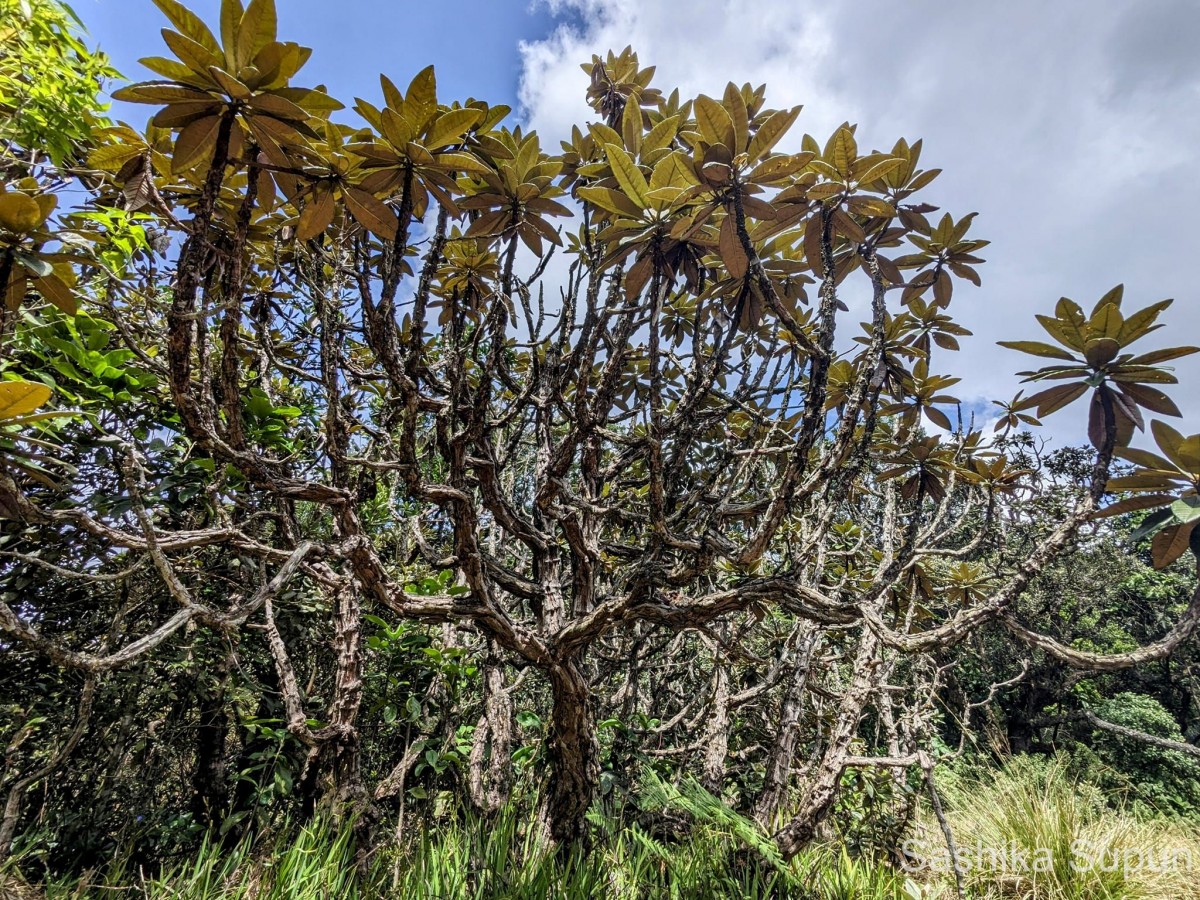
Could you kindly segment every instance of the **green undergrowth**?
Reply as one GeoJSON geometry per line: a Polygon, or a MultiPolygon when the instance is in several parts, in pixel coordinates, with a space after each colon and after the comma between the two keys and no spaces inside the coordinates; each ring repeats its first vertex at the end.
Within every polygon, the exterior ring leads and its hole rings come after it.
{"type": "MultiPolygon", "coordinates": [[[[544,900],[548,898],[673,898],[798,898],[802,900],[947,900],[958,895],[942,831],[927,810],[919,812],[908,835],[909,871],[898,865],[899,853],[886,860],[852,856],[845,846],[825,842],[786,862],[762,829],[689,780],[672,784],[647,774],[638,806],[616,815],[593,811],[591,849],[556,854],[543,846],[529,809],[513,805],[485,821],[463,813],[426,828],[413,827],[408,838],[360,861],[347,829],[321,819],[227,848],[207,840],[187,859],[151,875],[118,859],[103,873],[31,887],[16,874],[36,880],[29,858],[9,865],[7,887],[12,897],[52,900],[109,897],[185,900],[302,900],[337,897],[352,900],[544,900]]],[[[1017,758],[1001,769],[947,775],[941,784],[968,897],[991,900],[1200,900],[1200,825],[1177,818],[1157,818],[1113,807],[1098,787],[1075,780],[1066,761],[1017,758]]]]}

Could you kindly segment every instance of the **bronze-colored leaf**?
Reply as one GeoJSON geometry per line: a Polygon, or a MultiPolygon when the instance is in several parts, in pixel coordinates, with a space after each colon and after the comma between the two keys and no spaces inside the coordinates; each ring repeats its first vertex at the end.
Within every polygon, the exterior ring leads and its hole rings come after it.
{"type": "Polygon", "coordinates": [[[640,154],[642,145],[643,123],[641,108],[635,97],[630,99],[625,105],[622,117],[621,128],[622,138],[625,146],[631,155],[636,156],[640,154]]]}
{"type": "Polygon", "coordinates": [[[398,231],[398,219],[388,206],[369,193],[356,187],[348,186],[343,189],[343,197],[352,216],[365,228],[380,237],[389,240],[394,240],[398,231]]]}
{"type": "Polygon", "coordinates": [[[435,120],[422,144],[430,151],[434,151],[453,143],[460,143],[465,133],[481,119],[483,114],[481,110],[470,108],[447,111],[435,120]]]}
{"type": "Polygon", "coordinates": [[[178,174],[192,169],[213,153],[220,127],[221,117],[213,115],[198,119],[187,125],[180,133],[175,143],[172,161],[173,172],[178,174]]]}
{"type": "Polygon", "coordinates": [[[200,44],[214,54],[220,54],[220,46],[215,37],[201,19],[176,0],[152,0],[178,31],[200,44]]]}
{"type": "Polygon", "coordinates": [[[261,50],[276,40],[277,28],[277,15],[274,0],[251,0],[241,18],[238,28],[238,41],[236,50],[237,70],[249,64],[261,50]]]}
{"type": "Polygon", "coordinates": [[[723,145],[734,153],[735,136],[733,122],[729,114],[719,102],[705,95],[700,95],[696,100],[694,106],[697,124],[706,143],[723,145]]]}
{"type": "Polygon", "coordinates": [[[429,65],[416,74],[410,83],[404,99],[405,113],[419,129],[423,129],[437,110],[437,91],[435,70],[433,65],[429,65]]]}
{"type": "Polygon", "coordinates": [[[45,299],[67,315],[75,315],[78,305],[74,294],[65,282],[55,274],[33,279],[33,286],[45,299]]]}
{"type": "Polygon", "coordinates": [[[202,78],[206,77],[210,67],[226,65],[227,61],[224,55],[214,53],[199,43],[183,35],[168,29],[163,29],[161,33],[165,42],[173,54],[185,65],[195,73],[202,78]]]}
{"type": "Polygon", "coordinates": [[[1129,497],[1105,506],[1093,513],[1092,518],[1096,519],[1107,518],[1131,512],[1160,507],[1170,504],[1174,499],[1173,495],[1165,494],[1147,494],[1139,496],[1129,497]]]}
{"type": "Polygon", "coordinates": [[[752,162],[758,160],[771,151],[778,142],[787,132],[794,123],[800,111],[800,107],[794,107],[790,110],[774,112],[762,122],[749,144],[747,155],[752,162]]]}
{"type": "Polygon", "coordinates": [[[649,187],[643,174],[625,150],[618,145],[609,143],[604,146],[609,163],[618,182],[626,196],[641,209],[645,209],[648,204],[646,195],[649,187]]]}
{"type": "Polygon", "coordinates": [[[1197,520],[1166,527],[1156,534],[1151,543],[1151,554],[1154,568],[1160,570],[1165,568],[1178,559],[1188,547],[1191,536],[1198,523],[1197,520]]]}
{"type": "Polygon", "coordinates": [[[736,223],[733,215],[726,215],[721,227],[719,235],[719,251],[723,262],[731,277],[738,279],[744,278],[748,269],[749,261],[736,228],[736,223]]]}
{"type": "Polygon", "coordinates": [[[154,104],[161,103],[200,102],[213,102],[214,97],[205,91],[180,85],[146,82],[125,87],[113,92],[113,99],[128,102],[154,104]]]}
{"type": "Polygon", "coordinates": [[[307,241],[316,238],[324,232],[332,222],[336,211],[334,192],[331,186],[317,185],[301,213],[297,225],[296,238],[301,241],[307,241]]]}
{"type": "Polygon", "coordinates": [[[843,125],[835,133],[830,140],[824,155],[837,170],[843,178],[850,178],[853,163],[857,157],[857,144],[853,133],[848,125],[843,125]]]}
{"type": "Polygon", "coordinates": [[[1061,348],[1046,343],[1035,341],[997,341],[998,345],[1021,352],[1041,357],[1058,359],[1075,363],[1076,358],[1061,348]]]}

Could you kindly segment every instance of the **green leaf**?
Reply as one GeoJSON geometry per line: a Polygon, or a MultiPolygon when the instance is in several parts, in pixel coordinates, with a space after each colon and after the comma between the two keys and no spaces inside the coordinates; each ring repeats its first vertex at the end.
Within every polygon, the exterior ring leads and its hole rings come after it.
{"type": "Polygon", "coordinates": [[[794,107],[790,110],[774,112],[761,124],[750,142],[747,154],[751,162],[756,161],[770,152],[773,148],[792,126],[799,114],[801,107],[794,107]]]}
{"type": "Polygon", "coordinates": [[[211,53],[220,54],[221,48],[212,32],[201,19],[176,0],[151,0],[164,13],[177,30],[192,40],[200,44],[211,53]]]}
{"type": "Polygon", "coordinates": [[[422,144],[427,150],[434,151],[450,144],[460,142],[463,135],[481,119],[483,115],[482,110],[467,108],[448,111],[435,120],[422,144]]]}
{"type": "Polygon", "coordinates": [[[695,102],[696,119],[704,141],[710,145],[721,144],[736,153],[733,120],[723,106],[714,99],[705,95],[700,95],[695,102]]]}
{"type": "Polygon", "coordinates": [[[1184,523],[1190,522],[1200,519],[1200,497],[1194,496],[1180,498],[1171,504],[1171,510],[1177,520],[1184,523]]]}
{"type": "Polygon", "coordinates": [[[640,170],[629,155],[619,146],[609,142],[605,147],[607,157],[616,178],[626,196],[641,209],[645,209],[648,204],[646,195],[649,188],[645,178],[640,170]]]}
{"type": "Polygon", "coordinates": [[[1130,536],[1131,542],[1137,543],[1152,534],[1168,522],[1173,521],[1173,512],[1169,509],[1160,509],[1146,517],[1138,528],[1133,531],[1130,536]]]}

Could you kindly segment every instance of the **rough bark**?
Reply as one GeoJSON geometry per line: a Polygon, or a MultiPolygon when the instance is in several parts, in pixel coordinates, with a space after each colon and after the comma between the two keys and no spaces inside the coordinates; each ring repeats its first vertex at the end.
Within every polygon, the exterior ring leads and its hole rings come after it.
{"type": "Polygon", "coordinates": [[[195,820],[206,829],[212,829],[220,825],[225,813],[228,797],[226,773],[226,745],[229,728],[226,690],[231,659],[226,655],[214,675],[216,680],[200,695],[196,736],[196,762],[192,780],[192,809],[195,820]]]}
{"type": "Polygon", "coordinates": [[[485,701],[485,710],[476,727],[469,762],[469,789],[472,802],[478,811],[486,815],[493,815],[507,803],[511,778],[511,755],[514,711],[510,692],[505,688],[503,670],[494,657],[483,666],[485,701]]]}
{"type": "Polygon", "coordinates": [[[700,783],[711,793],[720,796],[725,779],[730,729],[730,695],[728,666],[718,657],[715,662],[712,680],[712,696],[708,720],[705,727],[703,742],[704,746],[700,783]]]}
{"type": "Polygon", "coordinates": [[[820,824],[834,803],[851,744],[856,735],[865,706],[874,688],[876,666],[879,660],[880,640],[871,629],[865,628],[862,633],[851,680],[841,699],[834,726],[823,754],[809,774],[799,808],[790,821],[776,836],[778,846],[785,858],[792,858],[814,838],[820,824]]]}
{"type": "Polygon", "coordinates": [[[585,836],[585,817],[594,796],[599,776],[599,750],[596,737],[590,687],[573,660],[553,664],[548,670],[552,696],[552,707],[549,729],[548,753],[550,769],[541,818],[549,839],[558,846],[569,846],[579,843],[585,836]]]}
{"type": "Polygon", "coordinates": [[[756,820],[768,827],[773,823],[786,797],[789,778],[799,732],[799,724],[807,682],[812,652],[816,642],[816,633],[814,632],[802,641],[787,689],[781,704],[778,728],[767,756],[763,788],[756,804],[754,813],[756,820]]]}

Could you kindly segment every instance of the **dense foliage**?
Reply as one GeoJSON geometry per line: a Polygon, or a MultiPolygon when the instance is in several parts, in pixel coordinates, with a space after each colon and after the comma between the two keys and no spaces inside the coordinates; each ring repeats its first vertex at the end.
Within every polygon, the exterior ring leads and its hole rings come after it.
{"type": "Polygon", "coordinates": [[[962,818],[964,770],[1009,754],[1071,751],[1069,762],[1016,771],[1013,784],[1035,783],[1057,810],[1068,767],[1138,814],[1192,819],[1200,812],[1200,696],[1196,660],[1200,439],[1171,428],[1170,361],[1198,348],[1142,349],[1171,301],[1131,309],[1117,286],[1088,309],[1065,298],[1039,320],[1049,340],[1008,344],[1043,361],[987,434],[974,430],[939,366],[970,334],[949,315],[982,264],[973,215],[942,214],[926,198],[939,170],[922,168],[920,140],[868,151],[848,123],[824,140],[791,137],[801,109],[771,110],[764,87],[728,85],[720,98],[661,92],[631,49],[585,63],[595,120],[578,125],[556,153],[484,100],[440,100],[433,67],[348,109],[320,88],[299,87],[309,50],[279,39],[273,0],[225,0],[215,31],[174,0],[158,0],[169,55],[143,60],[156,77],[113,94],[153,109],[144,129],[106,120],[99,92],[110,68],[80,40],[68,9],[52,0],[0,1],[0,174],[0,519],[0,736],[5,741],[0,849],[55,877],[110,865],[179,881],[194,858],[196,878],[274,883],[246,861],[298,830],[306,853],[278,850],[279,867],[358,864],[362,891],[458,876],[499,853],[529,886],[448,885],[446,896],[546,896],[547,888],[747,897],[827,878],[894,896],[916,889],[889,867],[905,834],[1010,827],[962,818]],[[1031,429],[1073,401],[1090,403],[1089,447],[1047,453],[1031,429]],[[1146,431],[1157,451],[1131,446],[1146,431]]]}

